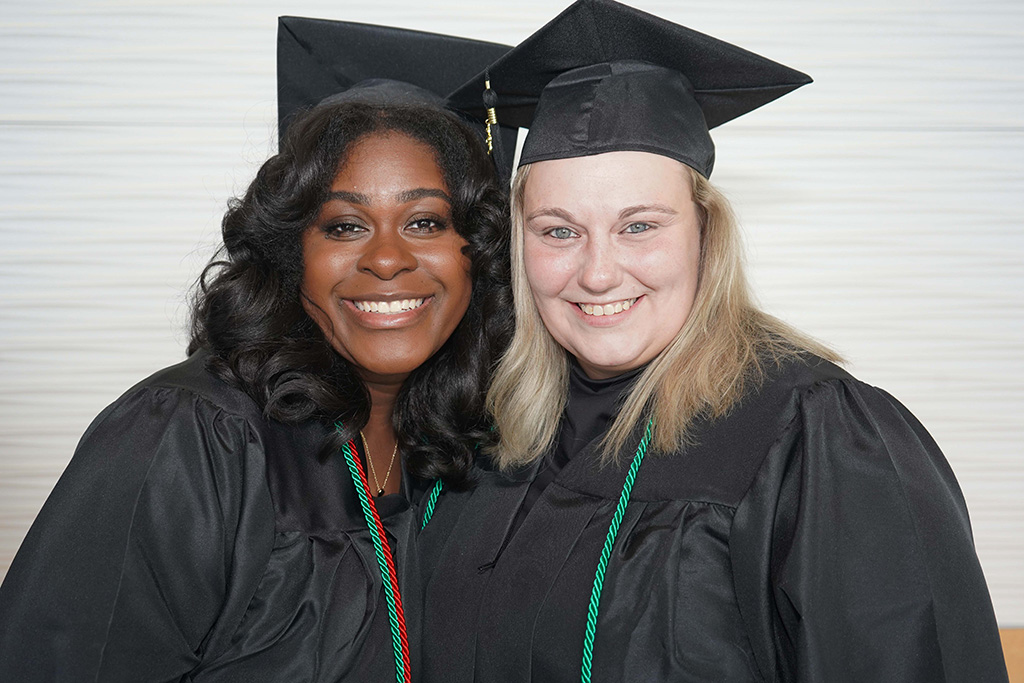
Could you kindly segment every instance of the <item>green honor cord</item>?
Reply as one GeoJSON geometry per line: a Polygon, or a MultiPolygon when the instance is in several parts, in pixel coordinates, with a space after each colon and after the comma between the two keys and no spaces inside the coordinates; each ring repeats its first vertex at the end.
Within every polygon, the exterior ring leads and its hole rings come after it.
{"type": "Polygon", "coordinates": [[[600,599],[607,567],[630,496],[635,480],[652,437],[653,417],[648,422],[643,436],[637,448],[636,453],[626,476],[616,509],[611,521],[597,567],[588,609],[582,661],[581,678],[582,683],[590,683],[594,643],[596,631],[600,599]]]}
{"type": "Polygon", "coordinates": [[[425,528],[431,519],[439,496],[443,487],[443,483],[441,479],[438,479],[433,486],[428,496],[425,506],[424,514],[421,526],[421,531],[425,528]]]}

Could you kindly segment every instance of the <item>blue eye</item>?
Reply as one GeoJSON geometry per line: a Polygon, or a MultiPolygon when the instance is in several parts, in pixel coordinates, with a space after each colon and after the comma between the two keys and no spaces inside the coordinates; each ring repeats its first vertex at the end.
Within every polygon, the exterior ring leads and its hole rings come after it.
{"type": "Polygon", "coordinates": [[[548,234],[556,239],[562,240],[565,239],[569,239],[577,235],[574,231],[566,227],[556,227],[548,232],[548,234]]]}
{"type": "Polygon", "coordinates": [[[649,224],[641,222],[636,223],[632,223],[627,226],[625,230],[626,233],[635,234],[645,232],[653,227],[649,224]]]}

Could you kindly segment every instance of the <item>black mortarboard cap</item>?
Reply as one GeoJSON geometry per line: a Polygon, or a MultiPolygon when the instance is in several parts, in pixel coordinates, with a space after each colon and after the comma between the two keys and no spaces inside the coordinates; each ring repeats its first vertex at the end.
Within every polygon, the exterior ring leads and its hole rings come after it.
{"type": "MultiPolygon", "coordinates": [[[[308,109],[330,97],[355,101],[398,103],[430,103],[455,110],[446,101],[447,96],[509,50],[507,45],[406,29],[340,21],[285,16],[279,18],[278,43],[278,111],[279,133],[281,137],[297,111],[308,109]]],[[[515,148],[515,127],[507,126],[502,129],[503,140],[510,150],[515,148]]],[[[476,121],[478,126],[482,131],[482,121],[476,121]]]]}
{"type": "MultiPolygon", "coordinates": [[[[497,96],[497,118],[502,124],[530,128],[519,164],[624,150],[653,152],[681,161],[708,178],[714,165],[714,148],[708,130],[750,111],[812,81],[809,76],[722,41],[611,0],[580,0],[488,67],[490,83],[497,96]]],[[[450,97],[452,104],[480,115],[484,76],[480,74],[450,97]]]]}

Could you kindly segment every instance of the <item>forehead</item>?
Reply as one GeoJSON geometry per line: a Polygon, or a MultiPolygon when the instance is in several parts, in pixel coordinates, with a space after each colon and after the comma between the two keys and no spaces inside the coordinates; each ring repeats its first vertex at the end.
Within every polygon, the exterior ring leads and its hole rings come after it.
{"type": "Polygon", "coordinates": [[[625,205],[648,202],[690,201],[690,182],[689,169],[680,162],[658,154],[633,151],[616,151],[593,155],[536,162],[532,164],[524,187],[524,205],[550,204],[595,204],[625,205]]]}
{"type": "Polygon", "coordinates": [[[437,154],[429,145],[404,133],[392,131],[369,133],[352,143],[341,161],[331,189],[365,193],[376,191],[383,192],[393,192],[416,187],[447,189],[442,171],[437,162],[437,154]]]}

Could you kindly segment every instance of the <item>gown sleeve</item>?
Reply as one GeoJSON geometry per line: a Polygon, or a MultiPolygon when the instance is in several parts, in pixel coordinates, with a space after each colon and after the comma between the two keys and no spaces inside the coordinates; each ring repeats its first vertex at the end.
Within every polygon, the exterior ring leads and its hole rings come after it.
{"type": "Polygon", "coordinates": [[[889,683],[1006,682],[1007,676],[989,593],[976,555],[964,499],[948,463],[920,423],[890,395],[852,380],[822,382],[802,391],[796,416],[777,442],[736,514],[732,542],[736,589],[757,659],[768,680],[831,683],[881,681],[889,683]]]}
{"type": "Polygon", "coordinates": [[[246,490],[265,475],[247,463],[256,445],[246,422],[184,389],[148,388],[126,394],[100,415],[83,437],[74,456],[30,530],[0,590],[0,680],[28,683],[39,681],[177,681],[200,662],[217,619],[242,617],[221,614],[229,587],[244,558],[234,548],[260,534],[245,520],[246,490]]]}

